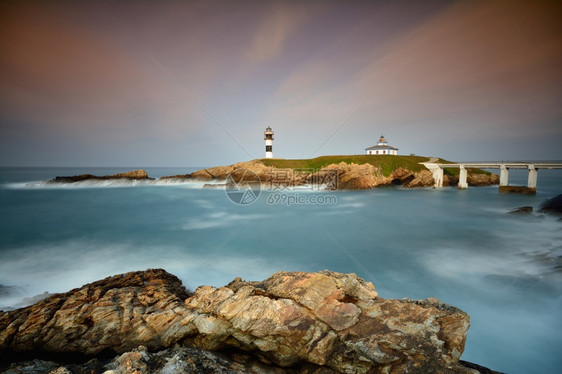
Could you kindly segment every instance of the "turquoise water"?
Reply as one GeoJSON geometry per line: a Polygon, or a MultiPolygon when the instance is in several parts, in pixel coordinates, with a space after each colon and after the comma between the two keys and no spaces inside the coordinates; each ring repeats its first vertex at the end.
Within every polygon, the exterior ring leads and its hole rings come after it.
{"type": "MultiPolygon", "coordinates": [[[[231,202],[223,190],[203,189],[201,183],[167,184],[145,184],[94,183],[83,185],[47,186],[40,182],[57,176],[90,173],[101,175],[126,171],[132,168],[0,168],[0,285],[18,286],[16,295],[0,297],[0,306],[16,305],[23,298],[45,292],[61,292],[113,274],[159,266],[179,276],[187,287],[193,289],[202,284],[221,286],[238,276],[248,280],[260,280],[279,270],[315,271],[325,269],[342,272],[353,272],[373,283],[383,298],[419,298],[434,297],[465,310],[472,319],[463,359],[509,373],[555,373],[562,367],[562,321],[560,312],[562,305],[562,223],[553,217],[536,214],[530,217],[507,215],[510,209],[526,205],[538,208],[545,199],[562,193],[562,170],[539,171],[537,196],[499,194],[496,187],[471,188],[460,191],[455,188],[406,190],[396,186],[366,191],[322,192],[307,189],[281,192],[291,195],[336,197],[330,204],[272,205],[271,192],[262,191],[255,203],[241,206],[231,202]]],[[[191,172],[196,169],[154,168],[146,170],[153,177],[191,172]]],[[[526,172],[511,171],[510,184],[526,184],[526,172]]]]}

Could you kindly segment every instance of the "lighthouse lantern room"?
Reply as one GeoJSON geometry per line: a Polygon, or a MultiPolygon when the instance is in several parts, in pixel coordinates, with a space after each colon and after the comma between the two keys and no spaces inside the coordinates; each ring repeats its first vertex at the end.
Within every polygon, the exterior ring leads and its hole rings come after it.
{"type": "Polygon", "coordinates": [[[273,158],[272,148],[274,131],[268,126],[265,131],[264,133],[265,147],[265,152],[266,150],[265,157],[268,158],[273,158]]]}

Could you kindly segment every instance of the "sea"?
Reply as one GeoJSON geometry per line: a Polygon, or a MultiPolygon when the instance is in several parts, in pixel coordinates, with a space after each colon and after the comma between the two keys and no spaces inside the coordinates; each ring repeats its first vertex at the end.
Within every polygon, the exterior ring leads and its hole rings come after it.
{"type": "MultiPolygon", "coordinates": [[[[353,273],[373,283],[381,297],[423,299],[433,296],[470,314],[471,323],[462,359],[506,373],[561,373],[562,364],[562,221],[557,217],[537,212],[544,201],[562,193],[562,170],[539,170],[537,195],[499,194],[497,186],[473,187],[463,190],[452,187],[408,189],[396,186],[360,191],[330,191],[311,186],[273,185],[236,199],[227,190],[204,188],[201,182],[128,182],[108,181],[52,185],[44,182],[55,177],[82,174],[109,175],[135,168],[81,168],[0,168],[0,308],[5,310],[30,303],[37,294],[63,292],[114,274],[150,268],[163,268],[179,277],[187,288],[193,290],[201,285],[223,286],[238,277],[248,280],[261,280],[278,271],[331,271],[353,273]],[[535,213],[528,215],[508,214],[512,209],[532,205],[535,213]]],[[[145,168],[151,177],[190,173],[200,168],[145,168]]],[[[526,171],[511,170],[510,185],[526,185],[526,171]]]]}

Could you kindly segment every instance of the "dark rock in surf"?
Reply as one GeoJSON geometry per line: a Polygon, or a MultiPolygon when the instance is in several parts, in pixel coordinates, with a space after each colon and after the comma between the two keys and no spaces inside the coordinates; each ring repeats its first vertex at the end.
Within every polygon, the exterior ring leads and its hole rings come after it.
{"type": "Polygon", "coordinates": [[[554,214],[558,215],[562,215],[562,194],[559,195],[546,201],[541,205],[541,210],[540,208],[539,212],[546,213],[554,214]]]}
{"type": "Polygon", "coordinates": [[[533,207],[531,206],[525,206],[517,208],[511,210],[508,212],[509,214],[520,215],[529,215],[533,213],[533,207]]]}
{"type": "Polygon", "coordinates": [[[513,186],[510,185],[506,186],[499,186],[499,192],[502,193],[526,194],[530,194],[531,195],[536,194],[536,188],[533,188],[525,186],[513,186]]]}
{"type": "Polygon", "coordinates": [[[465,367],[468,368],[472,369],[477,370],[478,373],[483,374],[506,374],[504,373],[492,370],[486,367],[462,360],[459,360],[459,363],[465,367]]]}
{"type": "Polygon", "coordinates": [[[20,294],[24,290],[21,288],[16,286],[12,286],[4,285],[0,284],[0,297],[12,296],[15,295],[20,294]]]}
{"type": "Polygon", "coordinates": [[[166,180],[175,181],[173,180],[183,181],[187,180],[192,179],[191,174],[181,174],[179,175],[163,176],[158,179],[162,180],[166,180]]]}

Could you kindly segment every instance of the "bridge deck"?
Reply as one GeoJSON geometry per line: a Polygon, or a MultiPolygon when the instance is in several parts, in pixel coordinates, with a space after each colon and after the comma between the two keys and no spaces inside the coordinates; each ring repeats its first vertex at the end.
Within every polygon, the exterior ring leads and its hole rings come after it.
{"type": "Polygon", "coordinates": [[[436,166],[443,168],[460,168],[461,166],[467,168],[497,169],[499,169],[503,167],[508,168],[515,168],[528,169],[530,165],[536,169],[558,169],[562,168],[562,163],[551,163],[513,162],[504,162],[482,163],[476,163],[470,162],[464,163],[459,163],[448,164],[440,163],[430,163],[436,166]]]}
{"type": "Polygon", "coordinates": [[[435,183],[434,185],[437,189],[443,186],[443,169],[450,168],[460,168],[458,188],[464,189],[468,187],[467,178],[467,168],[494,169],[500,169],[500,193],[503,187],[508,186],[509,169],[528,169],[529,173],[528,177],[527,190],[533,193],[536,191],[537,175],[539,169],[562,169],[562,163],[554,162],[539,162],[535,163],[531,162],[463,162],[450,164],[430,162],[423,162],[422,164],[432,172],[435,183]]]}

